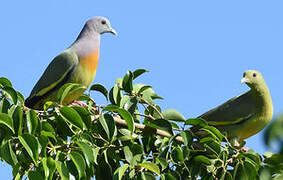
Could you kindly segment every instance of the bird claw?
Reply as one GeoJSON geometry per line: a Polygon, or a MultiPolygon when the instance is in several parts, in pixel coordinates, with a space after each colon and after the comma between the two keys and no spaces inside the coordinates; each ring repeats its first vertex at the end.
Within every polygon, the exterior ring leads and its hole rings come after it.
{"type": "Polygon", "coordinates": [[[75,101],[77,100],[74,101],[70,104],[68,105],[72,107],[73,106],[77,106],[75,105],[83,107],[87,107],[87,104],[81,101],[75,101]]]}
{"type": "Polygon", "coordinates": [[[244,152],[246,152],[251,148],[249,148],[246,146],[245,146],[240,149],[244,152]]]}

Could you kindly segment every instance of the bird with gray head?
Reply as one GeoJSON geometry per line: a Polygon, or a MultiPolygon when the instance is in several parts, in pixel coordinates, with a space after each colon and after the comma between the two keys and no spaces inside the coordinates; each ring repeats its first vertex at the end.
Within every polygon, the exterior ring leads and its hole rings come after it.
{"type": "MultiPolygon", "coordinates": [[[[43,105],[48,101],[58,101],[58,96],[57,98],[58,91],[64,84],[69,83],[76,83],[82,85],[86,88],[91,84],[95,76],[99,58],[100,36],[105,33],[111,33],[117,35],[116,31],[112,28],[110,23],[108,19],[104,17],[95,17],[88,20],[85,24],[83,28],[78,37],[72,45],[64,51],[55,57],[48,66],[41,77],[35,85],[31,92],[30,96],[26,99],[25,104],[27,107],[35,109],[43,109],[43,105]]],[[[75,100],[83,93],[85,89],[73,92],[64,99],[63,104],[68,104],[75,100]]]]}

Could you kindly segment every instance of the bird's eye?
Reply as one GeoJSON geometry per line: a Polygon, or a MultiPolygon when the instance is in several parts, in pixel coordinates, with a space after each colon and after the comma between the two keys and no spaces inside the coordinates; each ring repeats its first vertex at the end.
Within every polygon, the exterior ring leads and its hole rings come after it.
{"type": "Polygon", "coordinates": [[[253,77],[256,77],[258,75],[255,73],[253,73],[253,77]]]}
{"type": "Polygon", "coordinates": [[[105,25],[107,23],[105,22],[107,21],[103,20],[102,19],[101,24],[105,25]]]}

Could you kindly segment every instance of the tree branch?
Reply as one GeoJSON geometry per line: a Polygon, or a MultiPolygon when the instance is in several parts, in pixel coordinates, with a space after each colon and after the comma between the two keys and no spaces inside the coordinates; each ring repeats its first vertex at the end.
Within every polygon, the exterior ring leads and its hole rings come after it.
{"type": "MultiPolygon", "coordinates": [[[[165,131],[158,129],[156,129],[155,134],[159,135],[163,137],[171,138],[172,136],[172,135],[165,131]]],[[[115,122],[120,125],[126,127],[127,127],[127,124],[125,120],[115,117],[113,117],[115,122]]],[[[134,123],[135,128],[142,130],[145,130],[146,126],[144,124],[134,123]]],[[[178,136],[174,139],[177,141],[181,143],[185,143],[184,142],[181,136],[178,136]]],[[[99,115],[96,115],[92,116],[92,121],[95,121],[99,119],[99,115]]]]}

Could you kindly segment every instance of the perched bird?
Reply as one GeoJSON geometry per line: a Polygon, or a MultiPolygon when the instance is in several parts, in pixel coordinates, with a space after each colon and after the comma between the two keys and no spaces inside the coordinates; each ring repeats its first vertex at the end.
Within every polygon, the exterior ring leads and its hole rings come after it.
{"type": "MultiPolygon", "coordinates": [[[[58,91],[64,84],[69,83],[76,83],[88,87],[94,79],[96,72],[99,57],[100,37],[103,33],[111,33],[115,35],[118,33],[112,28],[108,19],[104,17],[95,17],[88,20],[85,24],[82,30],[79,35],[75,41],[71,46],[61,53],[54,58],[36,84],[31,92],[30,96],[26,99],[25,104],[27,107],[35,109],[43,109],[43,105],[48,101],[57,101],[57,95],[58,91]]],[[[71,94],[64,100],[63,104],[68,104],[78,98],[83,92],[82,90],[71,94]]]]}
{"type": "Polygon", "coordinates": [[[240,83],[246,83],[250,87],[249,91],[243,94],[233,98],[221,105],[203,114],[198,117],[205,119],[209,125],[214,126],[221,131],[227,132],[228,139],[234,147],[239,147],[241,141],[257,133],[263,129],[271,120],[273,115],[273,106],[272,101],[269,90],[260,72],[253,70],[249,70],[243,73],[243,77],[240,83]]]}

